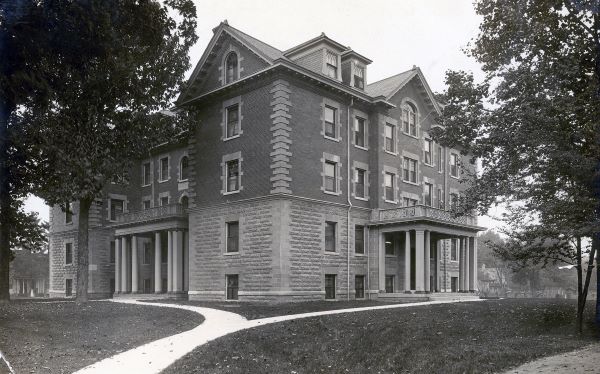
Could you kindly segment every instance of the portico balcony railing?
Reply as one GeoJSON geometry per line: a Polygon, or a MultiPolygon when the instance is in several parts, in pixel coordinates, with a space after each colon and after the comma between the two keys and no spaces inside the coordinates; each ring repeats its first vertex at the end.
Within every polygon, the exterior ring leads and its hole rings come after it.
{"type": "Polygon", "coordinates": [[[398,221],[405,221],[419,219],[428,219],[444,223],[448,223],[473,226],[477,226],[477,218],[472,216],[465,215],[459,216],[455,216],[453,212],[423,205],[415,205],[415,206],[386,209],[375,209],[372,213],[372,220],[378,222],[384,222],[389,221],[393,222],[398,221]]]}
{"type": "Polygon", "coordinates": [[[138,211],[129,212],[116,215],[116,224],[119,225],[152,221],[173,218],[187,218],[187,209],[181,204],[169,204],[161,206],[138,211]]]}

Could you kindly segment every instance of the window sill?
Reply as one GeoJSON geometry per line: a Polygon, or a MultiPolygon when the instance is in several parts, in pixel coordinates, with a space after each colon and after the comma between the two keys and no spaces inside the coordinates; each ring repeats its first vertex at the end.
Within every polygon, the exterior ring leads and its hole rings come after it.
{"type": "Polygon", "coordinates": [[[159,184],[167,182],[171,179],[170,178],[163,180],[159,180],[158,182],[159,184]]]}
{"type": "Polygon", "coordinates": [[[230,140],[238,138],[240,138],[241,134],[241,132],[238,134],[227,138],[223,138],[223,140],[224,142],[230,140]]]}
{"type": "Polygon", "coordinates": [[[384,200],[384,202],[392,204],[398,204],[398,201],[396,201],[384,200]]]}
{"type": "Polygon", "coordinates": [[[430,164],[423,162],[423,165],[433,168],[436,166],[434,164],[430,164]]]}
{"type": "Polygon", "coordinates": [[[179,184],[180,183],[187,182],[189,181],[189,178],[185,178],[187,179],[178,179],[179,184]]]}
{"type": "Polygon", "coordinates": [[[353,197],[357,200],[364,201],[369,201],[369,198],[361,197],[354,196],[356,197],[353,197]]]}
{"type": "Polygon", "coordinates": [[[69,226],[73,225],[73,222],[72,221],[70,222],[65,222],[66,227],[67,226],[69,226]]]}
{"type": "Polygon", "coordinates": [[[359,146],[354,144],[354,147],[365,151],[368,151],[368,148],[367,147],[359,146]]]}
{"type": "Polygon", "coordinates": [[[227,195],[231,195],[235,194],[240,193],[241,190],[235,190],[237,191],[222,192],[222,193],[224,196],[227,195]]]}
{"type": "Polygon", "coordinates": [[[460,180],[460,177],[451,175],[449,175],[451,179],[452,178],[458,180],[460,180]]]}
{"type": "Polygon", "coordinates": [[[337,142],[340,142],[340,139],[338,138],[333,138],[326,135],[323,135],[325,139],[337,142]]]}
{"type": "Polygon", "coordinates": [[[149,184],[142,184],[141,187],[147,187],[151,186],[151,183],[147,183],[149,184]]]}
{"type": "Polygon", "coordinates": [[[231,256],[240,255],[240,251],[236,251],[238,252],[223,252],[223,255],[226,256],[231,256]]]}
{"type": "Polygon", "coordinates": [[[366,258],[366,254],[364,253],[354,253],[355,257],[361,257],[366,258]]]}
{"type": "Polygon", "coordinates": [[[396,156],[398,156],[398,152],[392,152],[384,149],[384,152],[391,155],[396,156]]]}
{"type": "Polygon", "coordinates": [[[398,256],[395,254],[386,254],[385,257],[388,258],[395,258],[398,256]]]}
{"type": "Polygon", "coordinates": [[[416,135],[413,135],[409,133],[402,131],[402,135],[403,134],[407,136],[415,139],[419,139],[420,138],[416,135]]]}
{"type": "Polygon", "coordinates": [[[339,196],[341,195],[341,192],[337,192],[331,191],[323,190],[323,193],[330,195],[339,196]]]}
{"type": "Polygon", "coordinates": [[[340,254],[340,252],[336,251],[324,251],[326,250],[323,251],[325,255],[332,255],[339,256],[340,254]]]}
{"type": "Polygon", "coordinates": [[[419,183],[406,180],[402,180],[402,182],[408,184],[416,186],[420,186],[420,184],[419,183]]]}

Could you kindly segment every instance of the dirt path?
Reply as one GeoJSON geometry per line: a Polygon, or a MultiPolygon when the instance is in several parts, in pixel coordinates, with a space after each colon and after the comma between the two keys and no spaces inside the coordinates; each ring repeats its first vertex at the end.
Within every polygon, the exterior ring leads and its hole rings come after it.
{"type": "Polygon", "coordinates": [[[546,357],[520,366],[503,374],[517,374],[540,373],[544,374],[553,373],[567,373],[571,374],[590,373],[600,373],[600,342],[589,346],[583,349],[558,355],[546,357]]]}

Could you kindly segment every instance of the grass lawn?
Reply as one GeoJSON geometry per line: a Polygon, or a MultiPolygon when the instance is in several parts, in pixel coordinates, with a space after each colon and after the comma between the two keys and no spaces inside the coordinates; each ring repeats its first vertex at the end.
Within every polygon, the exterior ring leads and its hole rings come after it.
{"type": "MultiPolygon", "coordinates": [[[[29,301],[14,301],[0,305],[0,348],[17,373],[69,373],[100,360],[151,341],[193,328],[202,322],[203,318],[196,313],[168,308],[162,308],[121,304],[105,301],[93,301],[84,306],[78,306],[73,302],[61,302],[45,303],[29,301]]],[[[0,374],[5,370],[4,364],[0,362],[0,374]]]]}
{"type": "MultiPolygon", "coordinates": [[[[588,302],[586,333],[581,337],[574,333],[575,301],[531,299],[513,299],[437,305],[373,311],[310,318],[273,324],[228,335],[198,348],[168,368],[165,373],[412,373],[450,373],[493,372],[501,371],[537,358],[580,348],[598,339],[592,336],[593,302],[588,302]]],[[[241,305],[239,311],[249,308],[241,305]]]]}

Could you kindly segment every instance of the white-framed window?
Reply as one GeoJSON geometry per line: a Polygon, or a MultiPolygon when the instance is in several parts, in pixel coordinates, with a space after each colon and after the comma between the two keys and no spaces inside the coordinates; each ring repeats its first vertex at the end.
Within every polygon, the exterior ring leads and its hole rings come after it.
{"type": "Polygon", "coordinates": [[[109,200],[110,207],[109,205],[109,213],[110,211],[109,220],[112,221],[116,221],[116,217],[121,214],[124,213],[125,209],[125,201],[121,199],[111,198],[109,200]]]}
{"type": "Polygon", "coordinates": [[[365,226],[363,225],[355,225],[354,246],[355,254],[360,255],[364,255],[365,253],[365,226]]]}
{"type": "Polygon", "coordinates": [[[73,243],[69,242],[68,242],[66,243],[65,244],[65,265],[72,265],[73,263],[73,243]]]}
{"type": "Polygon", "coordinates": [[[445,209],[444,194],[444,192],[442,188],[438,188],[437,190],[437,194],[438,208],[441,209],[445,209]]]}
{"type": "Polygon", "coordinates": [[[364,299],[365,283],[365,276],[363,275],[355,275],[355,299],[364,299]]]}
{"type": "Polygon", "coordinates": [[[363,169],[359,168],[355,168],[355,197],[358,198],[363,199],[366,197],[367,191],[366,193],[367,179],[367,171],[363,169]]]}
{"type": "Polygon", "coordinates": [[[235,104],[225,108],[226,118],[226,134],[225,139],[229,139],[240,135],[240,123],[239,108],[239,104],[235,104]]]}
{"type": "Polygon", "coordinates": [[[323,163],[322,182],[321,190],[327,194],[341,195],[341,165],[339,156],[333,155],[327,153],[323,153],[323,157],[320,161],[323,163]]]}
{"type": "Polygon", "coordinates": [[[393,173],[389,172],[385,172],[384,176],[385,190],[385,201],[390,202],[395,202],[395,177],[396,177],[393,173]]]}
{"type": "Polygon", "coordinates": [[[386,122],[385,127],[385,139],[384,150],[391,153],[396,153],[396,132],[395,125],[386,122]]]}
{"type": "Polygon", "coordinates": [[[159,197],[159,206],[165,206],[169,205],[169,197],[168,195],[164,195],[159,197]]]}
{"type": "Polygon", "coordinates": [[[354,67],[354,86],[355,88],[364,89],[364,71],[365,73],[364,67],[356,65],[354,67]]]}
{"type": "Polygon", "coordinates": [[[325,137],[335,139],[337,140],[337,108],[330,106],[326,105],[324,111],[324,119],[325,123],[324,132],[325,137]]]}
{"type": "Polygon", "coordinates": [[[430,139],[424,139],[424,164],[431,166],[433,166],[433,141],[430,139]]]}
{"type": "Polygon", "coordinates": [[[188,156],[184,155],[180,160],[179,167],[179,181],[187,181],[189,177],[189,160],[188,156]]]}
{"type": "Polygon", "coordinates": [[[458,154],[454,153],[450,153],[450,176],[456,178],[460,177],[459,176],[458,167],[459,161],[458,154]]]}
{"type": "Polygon", "coordinates": [[[402,109],[402,131],[410,136],[417,137],[417,114],[416,107],[410,103],[406,103],[402,109]]]}
{"type": "Polygon", "coordinates": [[[226,299],[229,300],[238,300],[239,279],[239,275],[237,274],[230,274],[226,275],[226,299]]]}
{"type": "Polygon", "coordinates": [[[325,239],[324,237],[325,249],[324,247],[325,252],[336,252],[337,248],[337,222],[325,221],[325,239]]]}
{"type": "Polygon", "coordinates": [[[226,192],[234,192],[239,191],[240,187],[240,169],[239,160],[235,159],[236,160],[231,160],[226,163],[226,177],[227,183],[226,182],[227,189],[226,187],[226,192]]]}
{"type": "Polygon", "coordinates": [[[410,157],[404,157],[403,164],[403,181],[411,183],[416,183],[417,181],[417,160],[409,158],[410,157]]]}
{"type": "Polygon", "coordinates": [[[402,202],[402,203],[404,207],[408,207],[417,205],[418,201],[419,200],[408,197],[403,197],[402,202]]]}
{"type": "Polygon", "coordinates": [[[324,170],[325,185],[324,187],[326,192],[337,192],[337,163],[330,161],[325,161],[324,170]]]}
{"type": "Polygon", "coordinates": [[[225,60],[225,84],[231,83],[239,78],[239,73],[238,58],[237,53],[232,51],[227,56],[225,60]]]}
{"type": "Polygon", "coordinates": [[[231,221],[226,223],[226,246],[225,253],[235,253],[239,252],[239,221],[231,221]]]}
{"type": "Polygon", "coordinates": [[[142,186],[147,186],[151,184],[151,163],[149,162],[144,162],[142,166],[142,186]]]}
{"type": "Polygon", "coordinates": [[[151,201],[148,197],[148,199],[144,199],[142,202],[142,210],[147,210],[151,208],[151,201]]]}
{"type": "Polygon", "coordinates": [[[325,299],[327,299],[332,300],[336,298],[336,274],[325,274],[325,299]]]}
{"type": "Polygon", "coordinates": [[[433,184],[426,182],[424,182],[424,205],[431,206],[433,206],[433,184]]]}
{"type": "Polygon", "coordinates": [[[163,182],[169,180],[169,162],[170,156],[166,156],[159,159],[159,182],[163,182]]]}
{"type": "Polygon", "coordinates": [[[443,149],[441,146],[438,146],[437,149],[437,158],[438,172],[441,173],[443,172],[443,168],[444,166],[443,162],[444,158],[443,149]]]}
{"type": "Polygon", "coordinates": [[[331,78],[336,79],[337,79],[338,75],[338,55],[335,53],[331,51],[327,50],[326,53],[326,59],[325,63],[326,75],[331,78]]]}
{"type": "Polygon", "coordinates": [[[367,148],[367,128],[366,119],[358,116],[356,116],[354,122],[354,142],[355,146],[362,148],[367,148]]]}

